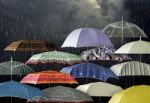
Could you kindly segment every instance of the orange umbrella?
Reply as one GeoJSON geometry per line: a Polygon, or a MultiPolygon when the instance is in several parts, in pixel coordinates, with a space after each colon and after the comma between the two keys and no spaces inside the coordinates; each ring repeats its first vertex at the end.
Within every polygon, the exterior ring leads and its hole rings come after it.
{"type": "Polygon", "coordinates": [[[71,75],[55,71],[47,70],[49,71],[45,71],[34,73],[29,74],[22,79],[21,82],[21,83],[36,84],[43,84],[52,83],[52,84],[56,83],[60,83],[63,84],[61,83],[66,84],[78,84],[78,83],[71,75]]]}

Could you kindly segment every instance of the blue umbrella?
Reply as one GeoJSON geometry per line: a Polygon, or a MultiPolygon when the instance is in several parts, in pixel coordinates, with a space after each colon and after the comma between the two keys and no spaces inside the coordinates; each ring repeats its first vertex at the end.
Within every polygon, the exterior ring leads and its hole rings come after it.
{"type": "Polygon", "coordinates": [[[45,95],[38,89],[34,87],[29,86],[24,84],[22,84],[18,82],[13,81],[10,81],[6,82],[0,83],[0,97],[16,97],[24,99],[27,99],[28,101],[32,101],[39,98],[43,98],[47,99],[47,97],[45,97],[45,95]]]}
{"type": "Polygon", "coordinates": [[[96,64],[86,62],[86,63],[77,64],[72,66],[66,67],[64,67],[61,71],[61,72],[70,74],[71,75],[76,78],[81,78],[85,77],[97,79],[104,81],[105,81],[110,78],[116,78],[117,80],[117,77],[111,70],[104,67],[100,66],[96,64]]]}

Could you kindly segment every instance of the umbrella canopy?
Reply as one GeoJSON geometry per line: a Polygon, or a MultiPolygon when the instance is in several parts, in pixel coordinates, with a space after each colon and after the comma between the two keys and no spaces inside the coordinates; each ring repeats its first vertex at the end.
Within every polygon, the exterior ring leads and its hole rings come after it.
{"type": "Polygon", "coordinates": [[[10,82],[6,82],[0,83],[0,97],[16,97],[24,99],[28,99],[26,100],[31,101],[34,99],[39,97],[40,98],[45,98],[45,99],[47,98],[45,94],[42,93],[39,89],[23,84],[13,81],[8,81],[10,82]]]}
{"type": "Polygon", "coordinates": [[[109,102],[110,103],[150,103],[150,86],[144,85],[140,85],[138,86],[134,86],[127,89],[119,92],[114,95],[113,96],[109,102]]]}
{"type": "Polygon", "coordinates": [[[136,41],[128,43],[119,48],[116,52],[115,50],[115,53],[122,54],[120,53],[125,54],[150,54],[150,42],[146,41],[138,40],[140,41],[136,41]]]}
{"type": "Polygon", "coordinates": [[[129,22],[126,22],[122,20],[123,21],[112,23],[106,26],[103,30],[109,37],[148,37],[141,28],[134,24],[129,22]]]}
{"type": "Polygon", "coordinates": [[[81,78],[85,77],[98,79],[104,81],[105,81],[110,78],[117,78],[116,76],[111,70],[104,67],[100,66],[96,64],[90,63],[80,63],[82,64],[78,64],[68,67],[64,67],[61,71],[61,72],[70,74],[71,75],[76,78],[81,78]]]}
{"type": "Polygon", "coordinates": [[[77,84],[76,80],[71,76],[68,74],[62,73],[55,71],[47,70],[49,71],[45,71],[34,73],[29,74],[22,79],[21,82],[21,83],[36,84],[43,84],[56,83],[54,84],[58,83],[71,84],[77,84]]]}
{"type": "Polygon", "coordinates": [[[4,62],[0,63],[0,75],[26,75],[26,74],[34,72],[34,70],[27,65],[23,63],[15,61],[7,61],[9,62],[4,62]],[[11,70],[12,68],[12,72],[11,74],[11,70]]]}
{"type": "Polygon", "coordinates": [[[118,76],[142,76],[140,75],[146,76],[150,76],[150,65],[148,64],[136,61],[128,61],[130,62],[126,62],[115,65],[111,67],[111,70],[118,76]]]}
{"type": "Polygon", "coordinates": [[[14,51],[12,52],[21,51],[50,51],[58,49],[57,48],[54,44],[43,41],[37,40],[21,40],[13,42],[7,46],[4,50],[7,51],[14,51]]]}
{"type": "Polygon", "coordinates": [[[80,91],[84,92],[91,96],[101,96],[110,97],[114,94],[122,90],[122,88],[118,86],[107,83],[101,82],[94,82],[96,83],[91,83],[83,85],[78,86],[76,89],[80,91]]]}
{"type": "Polygon", "coordinates": [[[80,57],[74,54],[67,53],[65,52],[56,51],[52,51],[50,52],[46,52],[34,55],[27,61],[27,64],[31,64],[46,63],[57,63],[68,64],[72,64],[76,63],[81,62],[81,61],[80,57]]]}
{"type": "Polygon", "coordinates": [[[96,49],[92,49],[85,51],[83,51],[80,56],[81,56],[82,59],[86,61],[97,60],[107,60],[118,61],[128,60],[132,59],[128,56],[123,54],[114,54],[115,49],[114,51],[114,49],[102,48],[94,48],[96,49]]]}
{"type": "Polygon", "coordinates": [[[81,47],[105,47],[112,48],[113,46],[110,40],[106,35],[105,33],[97,29],[91,28],[80,28],[78,29],[77,29],[71,32],[66,39],[63,44],[62,47],[76,47],[74,48],[81,47]]]}
{"type": "Polygon", "coordinates": [[[68,87],[61,86],[57,86],[55,87],[51,87],[43,90],[43,92],[47,95],[49,100],[47,101],[53,102],[57,102],[62,103],[64,102],[67,103],[65,102],[69,103],[67,102],[72,103],[78,103],[91,102],[93,101],[91,97],[84,93],[76,90],[72,88],[68,87]]]}

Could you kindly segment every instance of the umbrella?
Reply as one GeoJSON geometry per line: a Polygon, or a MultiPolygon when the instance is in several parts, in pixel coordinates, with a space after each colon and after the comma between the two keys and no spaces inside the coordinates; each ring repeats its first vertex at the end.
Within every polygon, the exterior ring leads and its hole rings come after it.
{"type": "Polygon", "coordinates": [[[42,93],[39,89],[23,84],[13,81],[8,81],[10,82],[6,82],[0,83],[0,97],[16,97],[24,99],[27,99],[29,101],[35,100],[35,98],[39,98],[37,97],[47,99],[46,95],[42,93]]]}
{"type": "Polygon", "coordinates": [[[62,46],[63,47],[76,47],[74,48],[81,47],[105,47],[112,48],[113,46],[110,40],[105,34],[105,33],[97,29],[91,28],[80,28],[78,29],[77,29],[70,33],[64,42],[62,46]]]}
{"type": "Polygon", "coordinates": [[[123,37],[121,38],[126,37],[148,37],[141,28],[136,25],[132,23],[123,21],[123,18],[121,22],[118,22],[112,23],[106,26],[103,30],[109,37],[123,37]]]}
{"type": "Polygon", "coordinates": [[[114,52],[117,54],[122,54],[120,53],[125,54],[150,54],[150,42],[141,40],[137,41],[134,41],[126,44],[121,47],[116,51],[114,52]]]}
{"type": "Polygon", "coordinates": [[[83,51],[80,56],[81,56],[82,59],[86,61],[97,60],[108,60],[117,61],[130,60],[131,58],[126,55],[122,54],[118,55],[120,54],[114,54],[115,49],[114,51],[114,49],[102,48],[94,48],[96,49],[92,49],[85,51],[83,51]]]}
{"type": "Polygon", "coordinates": [[[26,74],[34,72],[34,70],[30,67],[27,65],[23,63],[11,60],[12,61],[4,62],[0,63],[0,75],[26,75],[26,74]]]}
{"type": "Polygon", "coordinates": [[[86,94],[82,92],[81,92],[69,87],[59,86],[55,86],[57,87],[51,87],[43,90],[43,92],[47,95],[49,100],[47,100],[53,103],[55,102],[64,103],[82,103],[89,102],[93,102],[92,98],[86,94]]]}
{"type": "Polygon", "coordinates": [[[50,51],[58,49],[57,48],[54,44],[43,41],[37,40],[21,40],[13,42],[7,46],[4,50],[7,51],[14,51],[12,52],[21,51],[50,51]]]}
{"type": "Polygon", "coordinates": [[[140,85],[138,86],[133,86],[129,88],[119,92],[114,95],[113,96],[109,102],[107,103],[150,103],[150,86],[146,85],[140,85]]]}
{"type": "Polygon", "coordinates": [[[99,96],[110,97],[114,94],[122,90],[122,88],[118,86],[107,83],[101,82],[94,82],[96,83],[91,83],[78,86],[76,89],[80,91],[84,92],[91,96],[97,96],[95,97],[99,96]]]}
{"type": "Polygon", "coordinates": [[[143,76],[141,75],[146,76],[150,76],[150,65],[148,64],[136,61],[128,61],[130,62],[126,62],[115,65],[111,67],[111,70],[118,76],[143,76]]]}
{"type": "Polygon", "coordinates": [[[61,71],[61,72],[70,74],[71,75],[76,78],[81,78],[85,77],[98,79],[104,81],[105,81],[110,78],[117,78],[116,76],[111,70],[104,67],[100,66],[96,64],[86,62],[86,63],[77,64],[72,66],[66,67],[64,67],[61,71]]]}
{"type": "Polygon", "coordinates": [[[47,84],[51,83],[54,84],[58,83],[69,84],[78,84],[75,79],[68,74],[63,73],[55,71],[47,70],[49,71],[45,71],[34,73],[29,74],[22,79],[21,82],[21,83],[36,84],[47,84]]]}
{"type": "Polygon", "coordinates": [[[67,53],[65,52],[56,51],[52,51],[50,52],[46,52],[34,55],[27,61],[27,64],[31,64],[46,63],[57,63],[68,64],[72,64],[76,63],[81,62],[81,61],[80,57],[74,54],[67,53]]]}

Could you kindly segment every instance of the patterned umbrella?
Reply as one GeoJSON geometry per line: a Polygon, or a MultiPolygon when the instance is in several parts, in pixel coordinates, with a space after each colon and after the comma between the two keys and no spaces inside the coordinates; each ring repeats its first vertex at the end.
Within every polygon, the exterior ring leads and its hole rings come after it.
{"type": "Polygon", "coordinates": [[[43,91],[48,97],[49,100],[47,101],[50,101],[52,103],[56,102],[63,103],[82,103],[89,102],[93,102],[92,98],[86,94],[82,92],[81,92],[69,87],[59,86],[55,86],[57,87],[53,87],[45,89],[43,91]]]}
{"type": "Polygon", "coordinates": [[[91,28],[79,28],[81,29],[77,29],[70,33],[64,42],[62,46],[63,47],[76,47],[74,48],[81,47],[105,47],[112,48],[113,46],[110,40],[106,35],[105,33],[97,29],[91,28]]]}
{"type": "Polygon", "coordinates": [[[130,60],[131,58],[124,54],[114,54],[115,49],[114,51],[114,49],[102,48],[94,48],[96,49],[86,50],[88,51],[83,51],[80,56],[81,56],[81,57],[84,61],[99,60],[108,60],[117,61],[130,60]]]}
{"type": "Polygon", "coordinates": [[[0,63],[0,75],[24,75],[34,72],[34,70],[27,65],[23,63],[15,61],[12,61],[11,59],[11,61],[0,63]]]}
{"type": "Polygon", "coordinates": [[[23,84],[13,81],[9,81],[9,82],[0,83],[0,97],[16,97],[24,99],[27,99],[29,101],[33,101],[31,100],[37,101],[38,101],[37,99],[40,98],[42,98],[47,99],[46,95],[42,93],[39,89],[23,84]],[[36,98],[36,100],[34,99],[36,98]]]}
{"type": "Polygon", "coordinates": [[[72,64],[81,62],[81,61],[80,57],[74,54],[67,53],[65,52],[56,51],[52,51],[50,52],[46,52],[39,54],[33,55],[27,62],[27,64],[31,64],[46,63],[57,63],[68,64],[72,64]]]}
{"type": "Polygon", "coordinates": [[[49,71],[45,71],[34,73],[29,74],[22,79],[21,82],[21,83],[36,84],[47,84],[52,83],[52,84],[56,83],[60,83],[63,84],[61,83],[66,84],[77,84],[76,80],[68,74],[62,73],[55,71],[47,70],[49,71]]]}
{"type": "Polygon", "coordinates": [[[93,78],[105,81],[110,78],[117,78],[117,77],[111,70],[104,67],[100,66],[96,64],[90,63],[80,63],[82,64],[77,64],[72,66],[63,68],[61,71],[61,72],[70,74],[71,75],[76,78],[80,78],[84,77],[93,78]]]}
{"type": "Polygon", "coordinates": [[[47,42],[38,40],[18,40],[20,41],[13,42],[4,49],[6,51],[14,51],[12,52],[21,51],[50,51],[55,50],[58,48],[53,44],[51,44],[47,42]]]}

